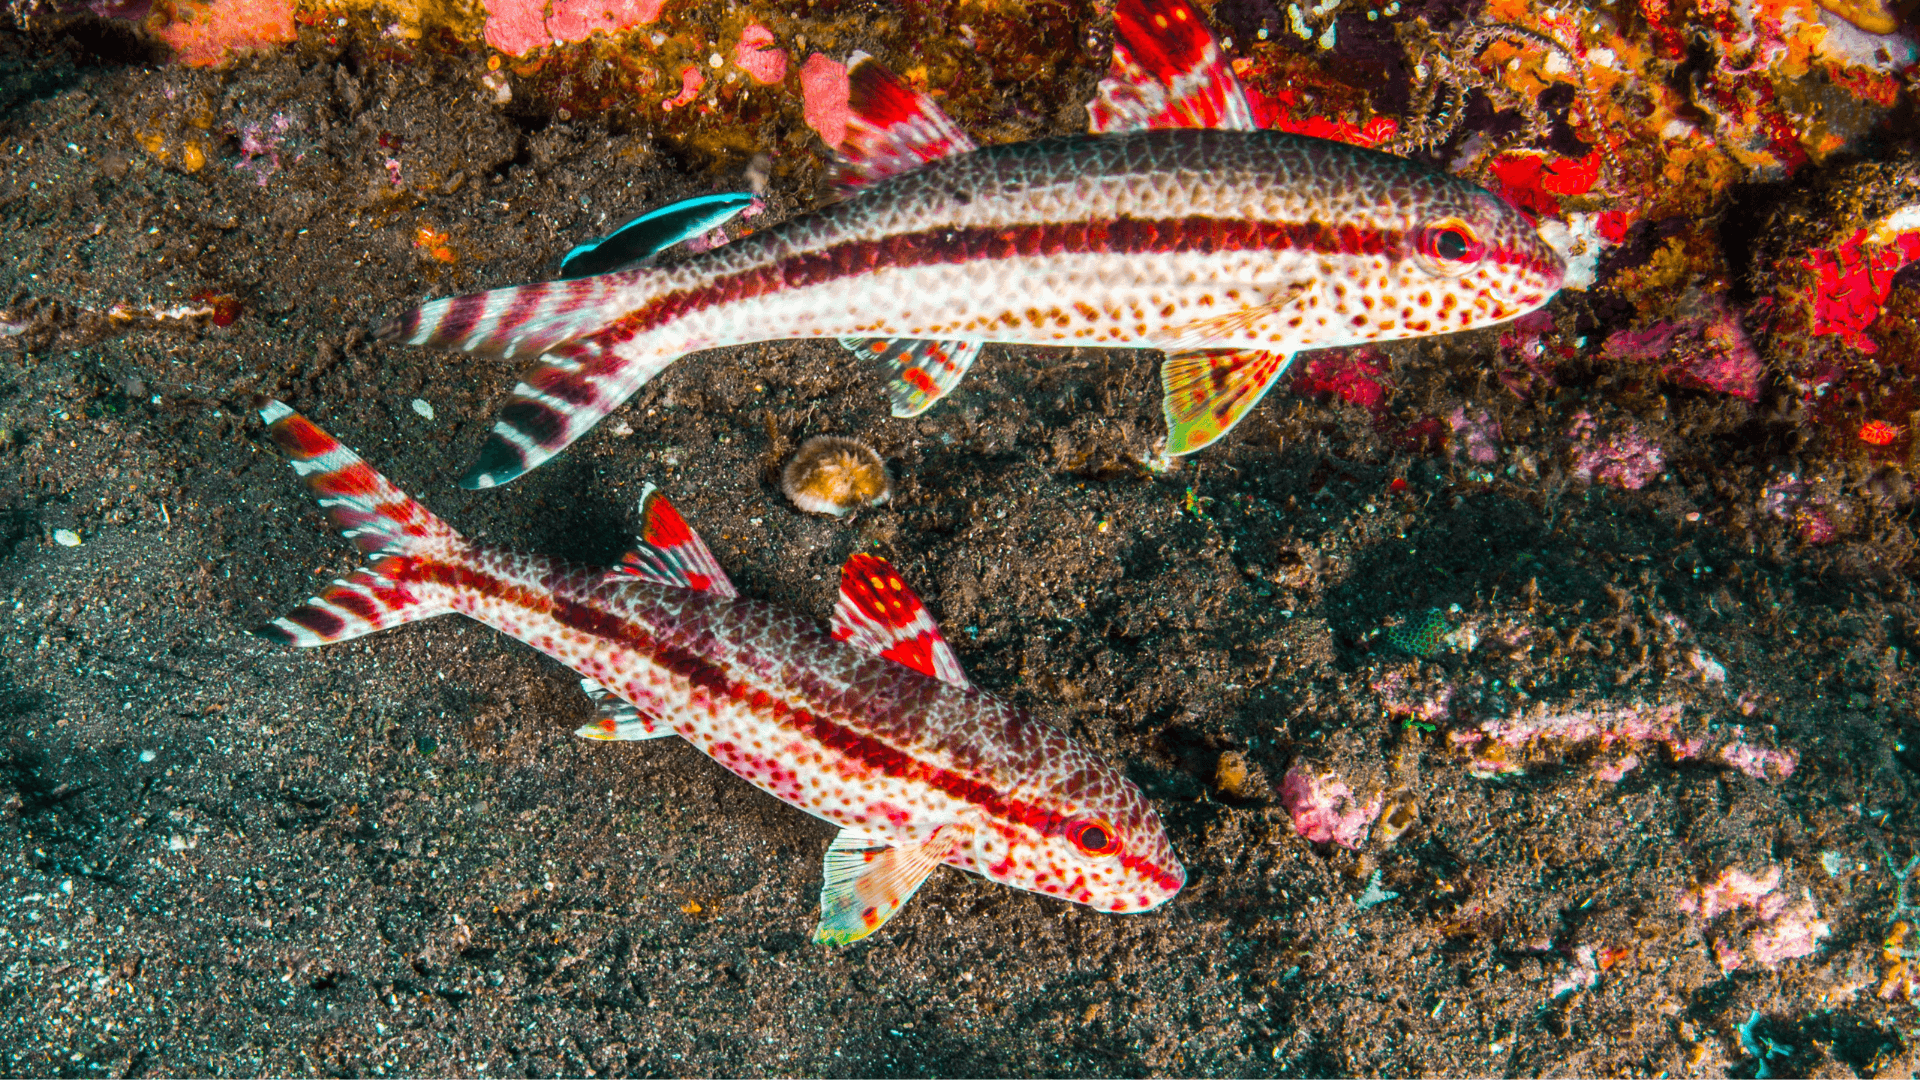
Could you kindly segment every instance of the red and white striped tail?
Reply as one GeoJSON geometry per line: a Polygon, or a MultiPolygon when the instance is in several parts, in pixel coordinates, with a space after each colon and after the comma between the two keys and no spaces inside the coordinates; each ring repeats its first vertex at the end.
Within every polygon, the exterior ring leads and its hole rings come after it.
{"type": "Polygon", "coordinates": [[[453,610],[442,600],[421,597],[417,589],[423,567],[458,560],[469,550],[464,538],[320,428],[279,401],[267,401],[258,408],[269,431],[344,535],[376,560],[284,616],[254,631],[282,644],[309,647],[345,640],[453,610]]]}
{"type": "Polygon", "coordinates": [[[633,287],[647,270],[605,274],[586,278],[531,283],[487,292],[433,301],[385,324],[377,333],[379,340],[447,347],[501,358],[532,357],[606,327],[632,306],[633,287]]]}

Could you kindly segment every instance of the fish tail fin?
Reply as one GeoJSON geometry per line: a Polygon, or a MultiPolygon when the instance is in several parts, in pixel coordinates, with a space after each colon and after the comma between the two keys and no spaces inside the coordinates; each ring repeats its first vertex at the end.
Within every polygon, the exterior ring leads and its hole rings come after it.
{"type": "Polygon", "coordinates": [[[340,641],[452,611],[438,589],[424,590],[422,569],[463,559],[471,549],[463,537],[312,422],[277,400],[262,400],[257,407],[273,439],[287,454],[296,472],[305,479],[334,523],[373,561],[303,605],[254,631],[260,636],[285,644],[308,647],[340,641]]]}
{"type": "Polygon", "coordinates": [[[513,400],[501,410],[489,437],[460,485],[469,489],[489,488],[509,482],[553,457],[591,429],[679,356],[677,352],[661,354],[633,342],[630,328],[618,322],[604,332],[561,345],[543,354],[541,364],[526,374],[515,388],[513,400]]]}
{"type": "Polygon", "coordinates": [[[563,280],[537,282],[429,302],[381,326],[375,335],[382,341],[445,347],[507,359],[536,356],[602,329],[645,297],[639,280],[650,273],[645,269],[563,280]]]}

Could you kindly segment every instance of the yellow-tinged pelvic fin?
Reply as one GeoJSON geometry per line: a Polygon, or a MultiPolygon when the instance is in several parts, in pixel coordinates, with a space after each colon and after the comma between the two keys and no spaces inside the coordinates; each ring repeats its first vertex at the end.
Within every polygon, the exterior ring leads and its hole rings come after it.
{"type": "Polygon", "coordinates": [[[812,940],[818,944],[845,945],[868,936],[892,918],[955,847],[962,829],[954,824],[937,828],[926,839],[915,844],[888,847],[873,839],[844,830],[835,837],[825,855],[820,921],[812,940]]]}
{"type": "Polygon", "coordinates": [[[1163,406],[1169,429],[1165,453],[1176,456],[1190,454],[1222,438],[1265,396],[1291,358],[1291,354],[1246,349],[1200,351],[1169,356],[1162,367],[1164,395],[1163,406]]]}

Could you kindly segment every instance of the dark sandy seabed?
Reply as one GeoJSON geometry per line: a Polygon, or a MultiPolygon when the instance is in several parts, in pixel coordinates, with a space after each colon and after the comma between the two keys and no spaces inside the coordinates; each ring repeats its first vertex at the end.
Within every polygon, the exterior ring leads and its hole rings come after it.
{"type": "MultiPolygon", "coordinates": [[[[1280,389],[1222,446],[1165,475],[1139,467],[1161,430],[1153,353],[992,348],[952,399],[915,421],[889,418],[878,376],[829,342],[727,349],[683,360],[572,451],[502,492],[454,487],[515,375],[514,366],[370,343],[366,328],[426,297],[538,278],[599,219],[709,188],[645,138],[592,123],[518,119],[414,73],[278,56],[219,75],[155,67],[111,40],[11,33],[0,45],[0,277],[39,322],[0,357],[0,1072],[34,1074],[1692,1074],[1773,1075],[1912,1075],[1920,1026],[1910,1001],[1881,997],[1898,866],[1914,852],[1916,607],[1907,509],[1820,547],[1754,508],[1766,467],[1788,452],[1792,416],[1678,391],[1648,416],[1669,449],[1666,473],[1637,492],[1577,481],[1556,452],[1572,412],[1627,394],[1597,360],[1527,403],[1485,378],[1491,332],[1389,348],[1398,402],[1429,415],[1485,407],[1505,424],[1503,463],[1477,472],[1448,444],[1391,438],[1359,407],[1280,389]],[[590,712],[573,674],[498,633],[452,617],[309,653],[278,648],[245,633],[355,565],[245,408],[256,391],[284,396],[464,531],[529,549],[607,562],[623,551],[640,485],[658,481],[704,534],[744,593],[827,616],[841,560],[857,549],[893,558],[939,616],[976,681],[1069,731],[1136,778],[1162,812],[1191,884],[1159,912],[1118,918],[942,870],[883,933],[840,951],[809,945],[827,826],[760,793],[682,743],[588,744],[569,734],[590,712]],[[1678,707],[1687,734],[1798,754],[1790,778],[1639,745],[1640,766],[1612,784],[1594,772],[1630,748],[1544,742],[1515,751],[1511,775],[1483,779],[1451,733],[1524,710],[1678,707]],[[228,129],[262,102],[325,118],[298,160],[262,187],[227,143],[195,174],[161,167],[128,133],[169,87],[203,90],[228,129]],[[842,522],[801,515],[781,498],[774,475],[798,441],[823,432],[870,439],[899,477],[893,503],[842,522]],[[1352,851],[1298,836],[1278,792],[1296,766],[1418,811],[1405,833],[1352,851]],[[1831,928],[1814,953],[1768,966],[1741,950],[1766,928],[1751,907],[1703,922],[1680,899],[1730,868],[1763,877],[1831,928]],[[207,288],[242,300],[232,325],[111,332],[86,315],[115,301],[177,303],[207,288]],[[468,178],[398,209],[381,203],[372,127],[404,137],[411,162],[468,178]],[[463,258],[444,268],[414,245],[420,217],[460,224],[463,258]],[[1383,633],[1438,610],[1452,638],[1440,647],[1383,633]],[[1450,699],[1431,732],[1382,704],[1450,699]],[[1397,898],[1361,906],[1370,879],[1397,898]]],[[[793,214],[817,194],[803,175],[775,180],[769,214],[793,214]]],[[[1570,329],[1595,301],[1570,293],[1551,310],[1570,329]]]]}

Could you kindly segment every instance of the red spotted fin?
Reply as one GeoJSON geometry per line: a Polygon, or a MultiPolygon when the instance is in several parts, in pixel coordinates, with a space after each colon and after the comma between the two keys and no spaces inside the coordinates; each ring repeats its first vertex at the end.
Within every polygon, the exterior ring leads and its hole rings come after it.
{"type": "Polygon", "coordinates": [[[1099,83],[1096,98],[1087,105],[1092,133],[1100,134],[1158,128],[1257,129],[1243,90],[1204,20],[1183,0],[1121,0],[1116,8],[1113,55],[1109,75],[1099,83]]]}
{"type": "Polygon", "coordinates": [[[272,438],[287,453],[296,472],[304,478],[332,519],[360,550],[376,560],[288,614],[254,631],[261,636],[283,644],[310,647],[348,639],[451,611],[441,602],[424,600],[394,580],[396,566],[402,562],[457,559],[467,551],[465,539],[312,422],[279,401],[267,401],[257,406],[272,438]]]}
{"type": "Polygon", "coordinates": [[[704,542],[658,489],[649,482],[643,491],[640,504],[642,526],[637,547],[624,555],[620,565],[607,572],[605,580],[631,579],[707,592],[726,598],[737,598],[737,591],[704,542]]]}
{"type": "Polygon", "coordinates": [[[937,827],[924,841],[892,847],[843,829],[826,851],[820,904],[821,918],[812,939],[815,943],[842,945],[865,938],[891,919],[953,850],[963,830],[956,825],[937,827]]]}
{"type": "Polygon", "coordinates": [[[1163,409],[1170,428],[1165,453],[1176,456],[1192,453],[1220,439],[1264,397],[1290,359],[1292,354],[1245,349],[1200,351],[1169,356],[1162,366],[1163,409]]]}
{"type": "Polygon", "coordinates": [[[971,685],[950,645],[945,641],[928,610],[885,559],[857,552],[843,564],[840,595],[832,620],[832,637],[964,689],[971,685]]]}
{"type": "Polygon", "coordinates": [[[888,382],[892,416],[899,418],[916,417],[946,396],[963,378],[981,351],[982,343],[918,339],[842,338],[839,343],[857,355],[886,363],[889,373],[888,382]]]}
{"type": "Polygon", "coordinates": [[[932,100],[910,88],[872,56],[856,52],[848,60],[849,112],[845,135],[837,150],[842,161],[836,180],[842,192],[850,192],[895,175],[908,172],[936,159],[972,151],[978,147],[932,100]]]}
{"type": "Polygon", "coordinates": [[[579,737],[602,741],[630,741],[647,740],[675,735],[676,731],[662,719],[612,694],[606,687],[591,679],[581,679],[581,687],[597,705],[594,720],[576,729],[574,734],[579,737]]]}

